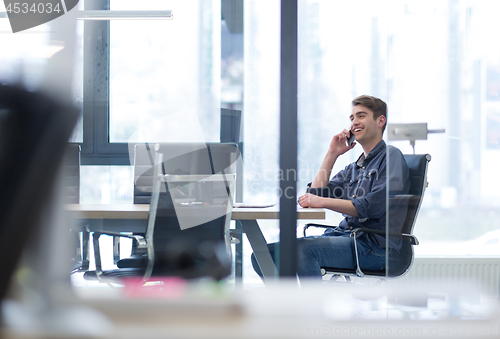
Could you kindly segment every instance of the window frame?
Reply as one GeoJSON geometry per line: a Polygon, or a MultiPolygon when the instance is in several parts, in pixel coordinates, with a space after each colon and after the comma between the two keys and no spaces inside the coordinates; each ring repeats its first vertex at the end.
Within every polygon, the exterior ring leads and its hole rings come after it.
{"type": "MultiPolygon", "coordinates": [[[[83,86],[83,141],[81,145],[81,165],[131,165],[130,161],[128,143],[109,142],[109,123],[110,119],[109,100],[110,49],[109,51],[110,24],[109,20],[85,20],[83,33],[84,45],[83,61],[84,65],[83,86]]],[[[85,10],[109,10],[109,0],[85,0],[85,10]]]]}

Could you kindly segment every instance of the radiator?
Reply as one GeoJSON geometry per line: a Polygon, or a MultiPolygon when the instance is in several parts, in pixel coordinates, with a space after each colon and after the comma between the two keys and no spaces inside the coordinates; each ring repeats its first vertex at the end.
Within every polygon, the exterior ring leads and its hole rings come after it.
{"type": "Polygon", "coordinates": [[[472,283],[480,288],[482,292],[495,297],[499,297],[500,287],[500,257],[416,257],[408,273],[402,277],[398,279],[398,283],[438,283],[446,283],[451,281],[472,283]]]}

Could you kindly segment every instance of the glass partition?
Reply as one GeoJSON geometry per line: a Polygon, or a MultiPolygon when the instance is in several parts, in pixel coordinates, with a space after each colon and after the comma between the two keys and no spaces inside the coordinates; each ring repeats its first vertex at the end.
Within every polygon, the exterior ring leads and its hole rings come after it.
{"type": "MultiPolygon", "coordinates": [[[[432,3],[413,1],[354,1],[347,3],[332,1],[302,1],[300,14],[299,75],[299,122],[299,174],[299,187],[304,187],[320,163],[325,149],[333,133],[349,127],[350,101],[359,94],[370,94],[384,99],[388,105],[388,123],[426,122],[429,129],[446,129],[446,134],[430,134],[427,140],[416,141],[415,153],[430,153],[434,159],[428,171],[430,184],[415,228],[423,241],[416,249],[418,255],[486,254],[480,244],[470,247],[459,244],[496,229],[497,225],[487,221],[490,215],[495,215],[497,204],[495,184],[485,179],[491,176],[487,164],[496,154],[496,121],[498,97],[498,74],[499,47],[491,42],[498,22],[489,18],[499,7],[495,1],[436,1],[432,3]],[[349,13],[356,13],[355,21],[349,13]]],[[[338,169],[355,160],[362,152],[359,145],[341,158],[338,169]]],[[[395,145],[405,154],[414,152],[409,142],[395,141],[395,145]]],[[[332,216],[332,222],[336,222],[339,216],[332,216]]],[[[490,232],[490,241],[495,236],[490,232]]],[[[488,254],[498,254],[491,250],[488,254]]]]}
{"type": "MultiPolygon", "coordinates": [[[[497,295],[499,289],[483,268],[497,266],[499,258],[497,211],[498,205],[496,181],[486,178],[494,178],[492,162],[497,156],[499,87],[500,49],[494,38],[499,23],[491,17],[500,8],[496,1],[353,1],[349,2],[304,0],[299,3],[299,165],[298,187],[305,187],[320,166],[332,136],[350,126],[351,99],[366,93],[383,99],[388,105],[387,124],[422,123],[429,132],[411,144],[411,138],[392,139],[387,128],[383,138],[387,145],[387,180],[386,232],[397,230],[417,207],[420,194],[412,188],[405,190],[395,173],[401,170],[400,157],[391,154],[394,146],[410,158],[414,154],[431,155],[426,179],[420,182],[414,176],[410,182],[426,190],[413,225],[412,233],[416,239],[385,236],[379,246],[398,249],[387,256],[386,275],[394,276],[406,256],[415,256],[408,272],[399,281],[402,285],[425,281],[451,280],[457,283],[475,282],[480,290],[491,296],[497,295]],[[407,215],[400,214],[400,210],[407,210],[407,215]],[[445,133],[431,133],[443,129],[445,133]]],[[[359,158],[364,150],[359,143],[353,149],[339,157],[333,169],[332,175],[359,158]]],[[[327,224],[338,225],[344,217],[339,213],[327,212],[327,224]]],[[[304,223],[299,221],[298,235],[304,223]]]]}

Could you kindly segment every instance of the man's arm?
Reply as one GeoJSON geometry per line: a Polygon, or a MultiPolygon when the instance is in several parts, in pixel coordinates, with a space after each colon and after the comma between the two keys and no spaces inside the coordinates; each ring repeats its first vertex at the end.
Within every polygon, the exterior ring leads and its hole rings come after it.
{"type": "MultiPolygon", "coordinates": [[[[332,169],[338,157],[351,149],[355,146],[355,142],[350,146],[347,145],[347,138],[351,132],[345,129],[341,132],[333,137],[326,155],[311,185],[311,188],[321,188],[326,187],[329,183],[332,169]]],[[[302,207],[325,208],[344,214],[350,215],[356,217],[357,213],[356,209],[352,202],[348,200],[326,197],[321,197],[311,193],[307,193],[298,199],[299,205],[302,207]]]]}
{"type": "Polygon", "coordinates": [[[306,194],[300,197],[298,201],[300,206],[306,208],[306,207],[319,208],[326,208],[334,211],[340,213],[352,216],[357,218],[357,211],[354,205],[350,200],[333,198],[325,197],[321,197],[310,193],[306,193],[306,194]]]}
{"type": "Polygon", "coordinates": [[[345,129],[340,133],[333,137],[326,155],[310,187],[317,188],[326,187],[329,182],[331,174],[332,169],[338,157],[354,147],[355,143],[354,142],[352,146],[348,146],[346,143],[347,138],[350,134],[349,130],[345,129]]]}

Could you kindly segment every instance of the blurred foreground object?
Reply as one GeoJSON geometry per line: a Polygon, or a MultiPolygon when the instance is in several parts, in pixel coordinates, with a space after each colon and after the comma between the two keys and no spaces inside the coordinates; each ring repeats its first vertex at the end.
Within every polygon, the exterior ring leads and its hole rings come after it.
{"type": "Polygon", "coordinates": [[[76,123],[79,113],[74,107],[59,103],[43,94],[35,92],[30,92],[18,87],[0,85],[0,252],[3,259],[0,262],[1,275],[0,284],[1,301],[5,297],[9,283],[23,251],[31,236],[38,230],[43,213],[50,205],[57,173],[69,138],[76,123]]]}

